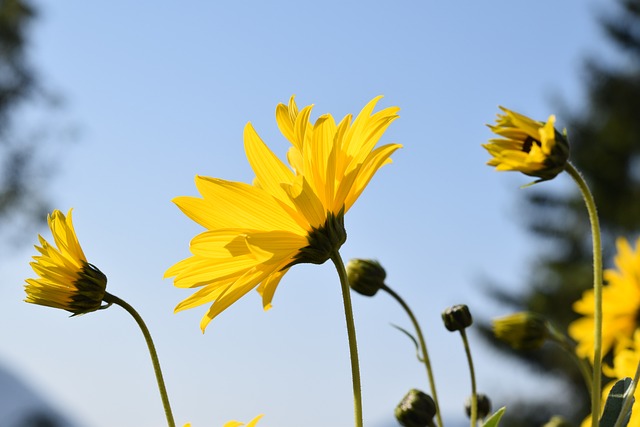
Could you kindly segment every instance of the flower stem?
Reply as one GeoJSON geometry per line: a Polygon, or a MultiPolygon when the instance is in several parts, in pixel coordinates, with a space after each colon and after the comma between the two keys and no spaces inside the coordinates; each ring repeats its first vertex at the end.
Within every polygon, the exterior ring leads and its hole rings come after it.
{"type": "Polygon", "coordinates": [[[471,396],[470,427],[476,427],[477,423],[477,392],[476,387],[475,372],[470,349],[465,329],[461,329],[460,332],[463,342],[465,350],[467,357],[469,367],[471,380],[471,390],[472,394],[471,396]]]}
{"type": "Polygon", "coordinates": [[[571,176],[578,186],[585,202],[591,224],[593,251],[593,270],[594,280],[593,284],[594,292],[594,349],[592,394],[592,426],[597,427],[599,424],[600,411],[601,403],[600,399],[601,389],[601,383],[602,333],[602,322],[603,318],[602,307],[602,289],[603,285],[602,258],[601,237],[596,205],[591,192],[588,187],[586,182],[578,170],[569,162],[566,163],[565,171],[571,176]]]}
{"type": "Polygon", "coordinates": [[[579,368],[589,392],[591,395],[593,388],[592,382],[593,380],[593,374],[590,363],[586,359],[578,357],[575,351],[575,345],[568,337],[557,330],[554,326],[547,322],[548,328],[550,335],[550,339],[555,342],[573,358],[579,368]]]}
{"type": "Polygon", "coordinates": [[[431,365],[427,350],[426,343],[419,324],[413,313],[406,302],[394,291],[384,283],[381,288],[392,296],[404,309],[410,318],[416,331],[421,350],[422,360],[425,365],[433,399],[436,407],[436,418],[438,427],[442,427],[443,426],[435,384],[431,365]]]}
{"type": "Polygon", "coordinates": [[[161,369],[157,353],[152,338],[148,329],[142,318],[133,307],[123,300],[114,295],[106,293],[103,299],[106,303],[119,305],[133,317],[140,328],[144,336],[152,361],[153,366],[165,413],[167,420],[168,427],[175,427],[175,423],[171,409],[161,369]]]}
{"type": "Polygon", "coordinates": [[[342,258],[337,250],[330,256],[337,270],[340,280],[347,327],[351,365],[354,401],[355,427],[363,427],[363,421],[360,374],[355,326],[350,295],[350,288],[348,282],[346,270],[342,258]]]}

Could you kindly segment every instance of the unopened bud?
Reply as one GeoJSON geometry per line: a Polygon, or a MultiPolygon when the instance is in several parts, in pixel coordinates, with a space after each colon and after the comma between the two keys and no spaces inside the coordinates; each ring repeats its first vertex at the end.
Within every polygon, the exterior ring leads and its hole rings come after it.
{"type": "Polygon", "coordinates": [[[562,417],[556,415],[551,418],[547,423],[542,426],[544,427],[572,427],[574,426],[562,417]]]}
{"type": "Polygon", "coordinates": [[[349,285],[354,291],[366,296],[374,296],[379,289],[383,287],[386,276],[386,272],[379,262],[374,260],[358,259],[353,259],[348,262],[346,269],[349,285]]]}
{"type": "MultiPolygon", "coordinates": [[[[486,417],[491,413],[491,402],[487,395],[483,394],[477,394],[477,416],[480,420],[486,417]]],[[[470,396],[465,402],[465,411],[468,417],[472,416],[471,415],[471,411],[472,399],[470,396]]]]}
{"type": "Polygon", "coordinates": [[[515,349],[522,350],[532,350],[540,348],[549,337],[549,331],[547,321],[541,316],[537,314],[528,312],[519,312],[493,320],[493,331],[496,338],[507,343],[515,349]]]}
{"type": "Polygon", "coordinates": [[[442,318],[444,322],[446,328],[450,331],[460,331],[465,329],[470,326],[473,322],[472,317],[469,310],[467,306],[462,304],[463,305],[455,305],[446,309],[442,314],[442,318]]]}
{"type": "Polygon", "coordinates": [[[431,424],[436,412],[436,405],[432,398],[428,395],[417,389],[411,389],[398,405],[395,410],[395,417],[402,426],[407,427],[425,427],[431,424]]]}

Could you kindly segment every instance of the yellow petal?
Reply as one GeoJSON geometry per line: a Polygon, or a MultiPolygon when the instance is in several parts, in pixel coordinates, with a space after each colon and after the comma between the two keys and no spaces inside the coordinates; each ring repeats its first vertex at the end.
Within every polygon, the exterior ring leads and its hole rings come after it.
{"type": "Polygon", "coordinates": [[[280,200],[284,203],[291,204],[290,200],[280,185],[284,183],[289,183],[293,181],[293,172],[284,164],[275,155],[264,143],[249,122],[245,128],[244,135],[244,139],[245,151],[249,162],[262,188],[272,195],[280,200]]]}

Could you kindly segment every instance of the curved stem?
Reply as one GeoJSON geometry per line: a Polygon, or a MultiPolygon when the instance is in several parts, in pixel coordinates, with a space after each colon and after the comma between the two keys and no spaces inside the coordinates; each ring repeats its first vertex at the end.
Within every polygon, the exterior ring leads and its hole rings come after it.
{"type": "Polygon", "coordinates": [[[602,289],[603,285],[602,254],[600,229],[596,205],[592,195],[583,177],[571,163],[567,162],[565,170],[573,179],[578,186],[585,202],[591,224],[593,253],[593,270],[594,280],[593,284],[594,292],[594,349],[592,393],[592,426],[597,427],[599,424],[601,401],[601,384],[602,334],[602,322],[603,318],[602,309],[602,289]]]}
{"type": "Polygon", "coordinates": [[[465,350],[467,357],[469,367],[471,380],[471,392],[472,390],[471,400],[470,427],[476,427],[477,423],[477,392],[476,387],[475,372],[470,349],[465,329],[461,329],[460,332],[463,342],[465,350]]]}
{"type": "Polygon", "coordinates": [[[351,301],[350,296],[350,288],[348,282],[346,270],[342,258],[337,250],[330,256],[337,270],[340,280],[347,328],[351,365],[354,401],[355,423],[355,427],[363,427],[362,401],[361,394],[361,386],[359,364],[356,337],[355,326],[351,301]]]}
{"type": "Polygon", "coordinates": [[[575,345],[568,337],[557,330],[551,323],[547,322],[547,329],[550,334],[550,339],[555,342],[573,358],[580,370],[588,390],[591,396],[593,388],[593,374],[590,363],[586,359],[578,357],[575,351],[575,345]]]}
{"type": "Polygon", "coordinates": [[[150,333],[143,320],[136,310],[126,302],[118,297],[108,293],[106,293],[103,299],[106,303],[119,305],[133,317],[140,328],[144,336],[151,358],[163,405],[167,421],[169,427],[175,427],[175,423],[171,409],[161,369],[156,350],[150,333]]]}
{"type": "Polygon", "coordinates": [[[424,338],[419,324],[413,313],[405,301],[394,291],[385,284],[383,284],[381,288],[392,296],[404,309],[410,318],[416,331],[421,350],[422,360],[426,367],[427,374],[430,385],[431,391],[436,408],[436,418],[438,427],[442,427],[443,425],[439,405],[432,369],[426,346],[426,342],[424,338]]]}

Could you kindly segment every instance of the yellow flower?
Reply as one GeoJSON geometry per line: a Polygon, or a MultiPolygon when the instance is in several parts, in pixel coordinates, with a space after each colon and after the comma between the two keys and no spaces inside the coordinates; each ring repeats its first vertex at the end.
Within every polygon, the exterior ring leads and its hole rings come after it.
{"type": "Polygon", "coordinates": [[[66,310],[76,315],[90,312],[103,308],[102,303],[105,293],[107,278],[101,271],[87,261],[73,228],[71,210],[66,216],[56,209],[48,218],[48,223],[52,233],[56,247],[51,246],[43,237],[39,236],[40,246],[35,246],[40,255],[32,257],[35,261],[29,263],[39,278],[26,280],[25,291],[27,295],[25,302],[66,310]]]}
{"type": "MultiPolygon", "coordinates": [[[[638,326],[637,317],[640,310],[640,237],[636,242],[635,251],[626,239],[620,238],[616,241],[617,253],[615,260],[616,269],[608,269],[603,272],[604,280],[607,284],[603,289],[603,311],[602,350],[604,355],[621,339],[630,338],[638,326]]],[[[570,336],[579,343],[575,352],[581,357],[592,359],[594,348],[594,299],[593,290],[586,290],[580,300],[576,301],[573,306],[574,311],[584,316],[570,323],[568,331],[570,336]]]]}
{"type": "MultiPolygon", "coordinates": [[[[263,414],[260,414],[246,424],[238,421],[230,421],[226,423],[225,423],[223,427],[255,427],[260,419],[263,417],[263,414]]],[[[183,426],[186,427],[191,427],[191,423],[188,423],[183,426]]]]}
{"type": "Polygon", "coordinates": [[[250,123],[245,127],[244,136],[245,153],[256,176],[253,185],[200,176],[196,176],[196,185],[202,197],[179,197],[173,200],[187,216],[208,230],[192,239],[190,246],[192,256],[174,265],[165,273],[165,277],[174,277],[175,286],[183,288],[202,288],[177,306],[176,311],[213,303],[200,323],[203,331],[212,319],[252,289],[258,288],[265,309],[269,308],[278,283],[292,265],[299,263],[322,263],[331,257],[346,240],[343,217],[360,195],[378,169],[391,162],[390,155],[402,145],[390,144],[375,148],[378,141],[391,122],[397,118],[397,106],[372,113],[379,97],[367,104],[352,123],[348,114],[338,125],[330,114],[322,115],[313,124],[309,121],[312,105],[299,110],[292,96],[288,106],[281,104],[276,108],[276,119],[280,130],[292,144],[287,155],[290,169],[264,144],[250,123]]]}
{"type": "Polygon", "coordinates": [[[555,116],[551,115],[546,123],[533,120],[527,117],[502,107],[499,108],[506,114],[499,114],[495,125],[489,125],[490,129],[502,138],[492,139],[482,146],[494,157],[487,164],[491,166],[495,166],[497,171],[518,171],[527,175],[540,178],[537,182],[552,179],[563,170],[569,156],[569,146],[566,137],[554,129],[555,116]]]}
{"type": "Polygon", "coordinates": [[[264,416],[261,414],[256,417],[250,421],[250,422],[245,425],[244,423],[236,421],[230,421],[226,423],[225,423],[223,427],[239,427],[243,426],[248,427],[255,427],[260,419],[264,416]]]}

